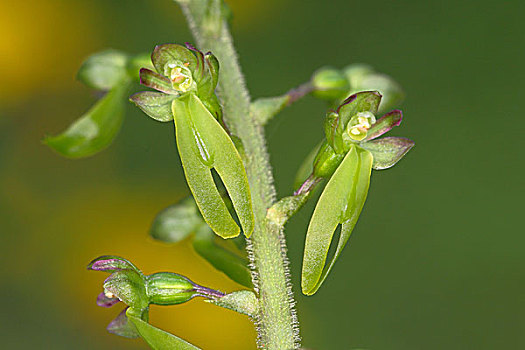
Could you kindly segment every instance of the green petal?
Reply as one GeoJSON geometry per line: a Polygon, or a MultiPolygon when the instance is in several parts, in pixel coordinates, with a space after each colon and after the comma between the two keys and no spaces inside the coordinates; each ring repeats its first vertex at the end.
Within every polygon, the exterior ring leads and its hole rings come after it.
{"type": "Polygon", "coordinates": [[[349,120],[359,112],[370,112],[373,114],[377,114],[380,103],[382,97],[380,93],[376,91],[363,91],[352,95],[342,102],[337,111],[341,118],[341,124],[344,130],[349,120]]]}
{"type": "Polygon", "coordinates": [[[217,58],[210,52],[209,52],[205,54],[204,58],[208,67],[211,77],[213,90],[217,86],[219,75],[219,62],[217,58]]]}
{"type": "Polygon", "coordinates": [[[350,150],[328,182],[317,204],[308,228],[305,246],[302,273],[302,290],[304,294],[311,295],[315,293],[324,281],[348,240],[366,199],[369,184],[372,161],[372,154],[353,145],[350,150]],[[336,229],[339,224],[343,224],[336,252],[325,269],[325,265],[329,248],[336,229]]]}
{"type": "Polygon", "coordinates": [[[176,336],[153,326],[130,313],[128,308],[127,314],[128,319],[136,328],[138,333],[151,348],[155,350],[194,350],[199,348],[176,336]]]}
{"type": "Polygon", "coordinates": [[[178,97],[177,95],[173,95],[156,92],[147,91],[136,93],[130,97],[130,101],[132,102],[151,118],[161,122],[167,122],[173,120],[172,110],[171,105],[172,105],[172,101],[178,97]]]}
{"type": "Polygon", "coordinates": [[[195,72],[198,64],[195,56],[190,50],[183,46],[176,44],[163,44],[155,47],[151,59],[154,66],[158,73],[162,75],[168,75],[166,69],[168,64],[174,64],[187,63],[189,68],[191,72],[195,72]]]}
{"type": "Polygon", "coordinates": [[[120,129],[123,120],[124,102],[124,98],[129,87],[129,82],[125,81],[118,84],[102,98],[85,114],[60,135],[48,137],[44,138],[44,143],[65,157],[74,158],[88,157],[97,153],[109,146],[120,129]]]}
{"type": "Polygon", "coordinates": [[[170,80],[166,77],[160,74],[150,70],[146,68],[142,68],[139,73],[140,79],[140,83],[145,86],[156,90],[162,92],[169,94],[175,95],[179,95],[178,90],[174,89],[170,80]]]}
{"type": "Polygon", "coordinates": [[[104,292],[108,291],[118,297],[122,302],[131,307],[138,310],[145,310],[149,304],[149,300],[146,291],[146,283],[145,278],[143,275],[132,270],[123,270],[112,273],[104,282],[104,292]]]}
{"type": "Polygon", "coordinates": [[[246,237],[252,233],[254,222],[249,187],[246,174],[240,157],[233,143],[224,130],[202,103],[193,93],[174,101],[172,106],[176,127],[177,144],[188,184],[203,217],[210,227],[220,236],[224,238],[230,238],[238,235],[239,229],[227,209],[214,183],[210,169],[215,168],[228,192],[246,237]]]}
{"type": "Polygon", "coordinates": [[[193,240],[193,246],[195,250],[200,256],[206,260],[216,269],[222,272],[232,280],[248,288],[253,288],[250,271],[247,266],[247,260],[220,246],[215,243],[215,239],[219,240],[207,225],[202,225],[200,229],[197,231],[193,240]]]}
{"type": "Polygon", "coordinates": [[[374,158],[373,167],[376,170],[380,170],[387,169],[393,166],[404,157],[404,156],[415,144],[413,141],[406,138],[398,137],[385,137],[383,138],[370,141],[361,144],[361,147],[371,152],[374,158]]]}

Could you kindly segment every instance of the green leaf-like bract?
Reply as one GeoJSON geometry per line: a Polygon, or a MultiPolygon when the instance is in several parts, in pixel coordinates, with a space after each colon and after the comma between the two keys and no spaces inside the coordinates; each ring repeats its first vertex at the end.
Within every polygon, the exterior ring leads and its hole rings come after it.
{"type": "Polygon", "coordinates": [[[156,217],[150,229],[150,235],[154,238],[167,243],[176,243],[183,240],[191,234],[196,232],[197,229],[205,223],[198,211],[193,198],[189,197],[180,202],[169,207],[160,212],[156,217]]]}
{"type": "Polygon", "coordinates": [[[207,261],[216,269],[222,272],[234,281],[248,288],[253,288],[250,271],[247,265],[248,261],[239,256],[216,244],[213,240],[218,239],[207,225],[202,225],[196,232],[193,242],[193,246],[196,252],[207,261]]]}
{"type": "Polygon", "coordinates": [[[320,197],[315,209],[308,228],[306,239],[302,271],[302,290],[304,294],[311,295],[315,293],[324,281],[348,240],[365,202],[368,190],[373,159],[371,153],[356,146],[352,146],[339,166],[330,179],[320,197]],[[335,254],[330,262],[325,266],[328,252],[334,233],[339,224],[343,225],[335,254]]]}
{"type": "Polygon", "coordinates": [[[45,138],[44,141],[48,146],[64,156],[71,158],[80,158],[90,156],[104,149],[111,144],[119,130],[123,120],[124,98],[129,87],[129,83],[127,79],[118,84],[102,98],[85,114],[60,135],[45,138]]]}
{"type": "Polygon", "coordinates": [[[254,225],[251,198],[247,177],[241,158],[230,138],[222,127],[203,104],[198,97],[190,93],[173,101],[172,108],[175,122],[177,145],[188,185],[204,219],[215,233],[224,238],[236,237],[239,233],[239,228],[230,214],[213,180],[211,168],[215,168],[227,190],[244,232],[246,236],[251,235],[254,225]]]}
{"type": "Polygon", "coordinates": [[[242,290],[227,294],[224,296],[215,300],[207,301],[214,304],[234,311],[255,318],[257,314],[259,306],[258,300],[255,294],[252,291],[242,290]]]}
{"type": "Polygon", "coordinates": [[[126,314],[129,320],[136,328],[138,333],[151,348],[155,350],[198,350],[199,348],[180,338],[161,329],[155,327],[133,315],[128,311],[126,314]]]}

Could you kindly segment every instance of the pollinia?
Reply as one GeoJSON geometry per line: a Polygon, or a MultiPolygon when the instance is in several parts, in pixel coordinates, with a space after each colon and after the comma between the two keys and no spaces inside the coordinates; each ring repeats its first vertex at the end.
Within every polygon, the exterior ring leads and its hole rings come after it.
{"type": "Polygon", "coordinates": [[[190,241],[195,251],[212,266],[239,284],[242,289],[225,293],[200,285],[177,273],[162,272],[146,275],[126,259],[115,256],[102,256],[92,261],[87,269],[109,273],[96,303],[105,308],[121,302],[127,307],[107,328],[109,332],[128,338],[141,337],[154,349],[199,349],[184,339],[164,331],[150,324],[149,309],[151,305],[176,305],[198,298],[245,315],[254,321],[258,334],[257,345],[262,349],[298,349],[300,345],[298,322],[290,283],[283,230],[285,223],[320,189],[320,194],[307,228],[302,266],[301,287],[305,295],[314,295],[326,280],[348,241],[366,202],[372,171],[391,168],[415,145],[410,139],[392,136],[380,137],[402,122],[402,112],[395,108],[403,98],[403,91],[393,79],[365,65],[351,65],[342,69],[324,67],[315,72],[308,82],[280,96],[251,100],[246,90],[228,27],[229,9],[219,0],[179,0],[180,5],[190,24],[198,49],[190,44],[165,44],[155,47],[151,55],[131,55],[113,50],[101,52],[88,58],[79,70],[78,78],[89,87],[106,93],[93,107],[61,134],[44,139],[45,143],[58,153],[71,158],[81,158],[94,155],[110,145],[118,132],[124,118],[124,107],[130,87],[137,82],[150,89],[133,95],[128,99],[155,121],[174,124],[177,148],[191,196],[158,213],[151,227],[150,236],[165,243],[190,241]],[[327,101],[328,110],[323,124],[318,125],[324,132],[324,136],[298,170],[295,188],[288,197],[277,200],[264,142],[263,126],[283,109],[307,95],[327,101]],[[334,255],[328,260],[329,249],[338,226],[340,231],[334,255]]]}

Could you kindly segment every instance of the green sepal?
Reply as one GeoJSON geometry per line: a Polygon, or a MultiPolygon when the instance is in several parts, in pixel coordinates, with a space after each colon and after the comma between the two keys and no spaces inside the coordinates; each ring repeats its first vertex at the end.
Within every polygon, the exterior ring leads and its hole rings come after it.
{"type": "Polygon", "coordinates": [[[249,288],[253,288],[250,271],[248,267],[248,259],[238,255],[216,243],[216,239],[221,239],[216,237],[211,229],[206,225],[201,225],[201,227],[197,230],[193,239],[193,247],[196,252],[216,269],[222,272],[232,280],[239,284],[249,288]]]}
{"type": "Polygon", "coordinates": [[[162,122],[168,122],[173,120],[172,107],[172,101],[178,97],[177,95],[173,95],[157,92],[147,91],[135,93],[130,97],[130,101],[134,103],[138,107],[146,114],[153,119],[162,122]]]}
{"type": "Polygon", "coordinates": [[[199,348],[176,336],[153,326],[132,314],[129,308],[126,314],[128,319],[135,327],[140,336],[153,350],[198,350],[199,348]]]}
{"type": "Polygon", "coordinates": [[[104,282],[103,286],[105,291],[108,291],[117,296],[120,300],[134,309],[139,310],[144,310],[148,308],[149,302],[148,296],[147,296],[145,284],[146,284],[145,277],[142,273],[138,273],[132,270],[120,270],[112,273],[104,282]]]}
{"type": "Polygon", "coordinates": [[[91,55],[85,60],[81,66],[77,74],[77,78],[84,84],[93,89],[106,91],[114,88],[124,80],[127,75],[128,54],[115,50],[108,50],[91,55]]]}
{"type": "Polygon", "coordinates": [[[140,79],[140,83],[145,86],[165,93],[179,96],[179,92],[173,88],[171,81],[166,77],[160,74],[150,70],[146,68],[142,68],[139,73],[140,79]]]}
{"type": "Polygon", "coordinates": [[[332,111],[328,113],[324,123],[325,134],[328,143],[335,152],[341,154],[346,153],[345,146],[343,139],[343,131],[344,133],[346,123],[345,122],[338,113],[332,111]]]}
{"type": "Polygon", "coordinates": [[[244,232],[247,237],[252,233],[254,224],[250,192],[246,173],[241,158],[229,136],[201,102],[198,97],[193,94],[189,94],[173,101],[172,107],[176,128],[176,140],[186,179],[195,200],[204,219],[216,234],[224,238],[236,237],[239,233],[239,228],[228,211],[213,180],[210,169],[214,168],[218,173],[228,192],[244,232]]]}
{"type": "MultiPolygon", "coordinates": [[[[170,76],[170,64],[188,64],[189,70],[193,73],[197,70],[198,61],[194,54],[186,47],[176,44],[165,44],[163,45],[156,46],[152,54],[151,59],[154,66],[158,73],[165,76],[170,76]]],[[[196,76],[192,77],[197,80],[196,76]]]]}
{"type": "Polygon", "coordinates": [[[341,118],[341,124],[344,130],[347,124],[353,116],[360,112],[370,112],[375,115],[378,111],[382,96],[378,91],[363,91],[354,94],[345,99],[342,103],[338,108],[336,112],[341,118]]]}
{"type": "Polygon", "coordinates": [[[311,295],[315,293],[324,281],[348,240],[365,202],[368,190],[373,159],[371,153],[356,146],[351,146],[349,151],[328,182],[316,206],[309,225],[306,238],[301,280],[302,292],[306,295],[311,295]],[[342,223],[341,233],[335,254],[330,262],[326,265],[327,254],[336,228],[342,223]]]}
{"type": "Polygon", "coordinates": [[[219,77],[219,62],[217,58],[211,52],[207,52],[204,56],[205,61],[208,67],[209,73],[211,76],[212,85],[212,90],[214,90],[217,85],[219,77]]]}
{"type": "Polygon", "coordinates": [[[66,157],[71,158],[79,158],[91,156],[99,152],[109,146],[120,129],[123,120],[124,104],[124,99],[129,87],[129,83],[126,79],[118,84],[103,97],[88,111],[79,119],[69,126],[69,128],[59,135],[46,137],[43,142],[57,152],[66,157]]]}
{"type": "Polygon", "coordinates": [[[205,99],[201,99],[201,101],[208,110],[214,117],[216,119],[222,124],[224,123],[222,117],[223,117],[222,108],[216,95],[212,94],[205,99]]]}
{"type": "Polygon", "coordinates": [[[108,255],[104,255],[106,256],[101,256],[93,260],[88,264],[87,268],[88,270],[101,271],[112,273],[117,271],[126,270],[131,270],[136,272],[137,274],[142,275],[142,272],[132,263],[126,259],[118,256],[108,255]]]}
{"type": "Polygon", "coordinates": [[[256,318],[259,309],[259,305],[258,300],[255,294],[252,291],[242,290],[227,294],[224,296],[215,300],[211,300],[207,301],[218,306],[229,309],[236,312],[249,316],[252,318],[256,318]]]}
{"type": "Polygon", "coordinates": [[[372,153],[374,158],[373,167],[376,170],[380,170],[387,169],[393,166],[404,157],[404,156],[415,144],[413,141],[402,137],[385,137],[380,139],[369,141],[361,144],[360,146],[372,153]]]}
{"type": "Polygon", "coordinates": [[[150,230],[150,235],[155,239],[168,243],[176,243],[183,240],[193,233],[195,233],[200,226],[204,224],[203,220],[192,197],[188,197],[178,203],[168,207],[159,213],[154,220],[150,230]]]}

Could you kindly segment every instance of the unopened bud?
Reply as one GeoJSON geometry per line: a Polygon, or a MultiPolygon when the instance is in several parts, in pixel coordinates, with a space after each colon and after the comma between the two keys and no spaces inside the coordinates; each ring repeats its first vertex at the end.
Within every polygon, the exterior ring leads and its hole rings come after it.
{"type": "Polygon", "coordinates": [[[311,82],[314,89],[313,93],[315,97],[331,101],[342,99],[348,92],[350,88],[349,84],[345,76],[337,69],[326,67],[327,68],[322,68],[316,71],[312,77],[311,82]]]}
{"type": "Polygon", "coordinates": [[[159,272],[151,275],[147,277],[147,292],[150,302],[150,303],[160,305],[171,305],[183,303],[193,298],[197,293],[195,290],[195,285],[187,278],[171,272],[159,272]]]}

